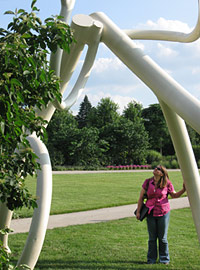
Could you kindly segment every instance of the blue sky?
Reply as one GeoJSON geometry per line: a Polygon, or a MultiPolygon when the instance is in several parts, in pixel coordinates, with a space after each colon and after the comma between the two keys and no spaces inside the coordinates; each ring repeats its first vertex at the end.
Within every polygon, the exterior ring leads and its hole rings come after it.
{"type": "MultiPolygon", "coordinates": [[[[122,29],[158,29],[190,32],[196,24],[198,12],[198,0],[126,0],[122,1],[110,0],[76,0],[76,3],[72,15],[79,14],[88,14],[99,11],[103,12],[109,17],[122,29]]],[[[119,104],[121,113],[124,108],[130,101],[135,100],[142,103],[144,107],[157,102],[157,100],[153,93],[117,58],[102,44],[99,48],[95,63],[90,77],[83,93],[75,105],[71,109],[75,115],[78,111],[79,107],[86,93],[93,106],[97,105],[101,98],[109,97],[115,102],[119,104]]],[[[159,41],[146,41],[138,40],[136,42],[138,46],[174,78],[188,91],[193,94],[196,98],[200,99],[200,41],[189,44],[185,44],[159,41]]],[[[0,27],[6,27],[11,17],[3,14],[6,10],[13,10],[16,8],[30,9],[31,0],[0,0],[0,27]]],[[[36,5],[40,10],[39,16],[43,19],[50,16],[59,14],[60,8],[60,0],[38,0],[36,5]]],[[[72,79],[69,86],[65,92],[69,92],[75,80],[77,75],[75,74],[72,79]]],[[[84,56],[80,59],[80,67],[84,56]]]]}

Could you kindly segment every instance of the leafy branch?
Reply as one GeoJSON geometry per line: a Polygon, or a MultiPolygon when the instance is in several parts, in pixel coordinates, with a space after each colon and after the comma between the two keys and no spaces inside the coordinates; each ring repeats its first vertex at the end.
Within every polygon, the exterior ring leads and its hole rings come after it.
{"type": "Polygon", "coordinates": [[[34,175],[39,167],[35,153],[33,152],[27,139],[27,135],[36,132],[37,136],[44,140],[46,135],[45,125],[46,121],[36,115],[36,108],[41,109],[56,99],[61,101],[60,88],[60,80],[51,69],[48,60],[48,54],[51,52],[55,53],[59,47],[60,48],[70,53],[70,44],[74,41],[73,34],[69,26],[60,19],[62,18],[58,16],[47,18],[43,23],[37,15],[39,10],[35,5],[37,0],[33,0],[31,4],[31,12],[29,13],[23,9],[4,12],[14,17],[8,25],[7,29],[0,28],[0,133],[0,201],[6,203],[8,208],[12,210],[23,206],[30,207],[36,207],[36,200],[25,187],[25,179],[29,174],[34,175]]]}

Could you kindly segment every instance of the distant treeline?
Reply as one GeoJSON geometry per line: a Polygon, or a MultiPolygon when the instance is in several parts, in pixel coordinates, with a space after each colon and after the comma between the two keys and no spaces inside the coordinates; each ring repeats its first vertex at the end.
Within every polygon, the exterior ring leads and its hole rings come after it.
{"type": "MultiPolygon", "coordinates": [[[[110,98],[102,98],[96,107],[92,106],[86,95],[76,116],[69,111],[56,111],[47,128],[48,140],[47,145],[51,158],[53,169],[62,166],[76,167],[79,166],[86,169],[93,169],[110,165],[126,165],[137,164],[135,165],[148,164],[155,165],[160,162],[167,167],[178,168],[178,163],[176,158],[174,149],[166,123],[161,109],[159,104],[152,104],[147,108],[143,108],[141,104],[134,101],[129,103],[124,109],[121,115],[118,111],[118,104],[114,103],[110,98]]],[[[197,161],[200,161],[200,146],[199,148],[200,136],[192,128],[188,127],[188,130],[191,140],[197,161]]]]}

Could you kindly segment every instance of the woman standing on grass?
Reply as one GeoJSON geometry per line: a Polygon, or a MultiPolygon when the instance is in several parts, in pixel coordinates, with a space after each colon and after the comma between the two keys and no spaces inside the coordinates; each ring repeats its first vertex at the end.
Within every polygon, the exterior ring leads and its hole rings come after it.
{"type": "Polygon", "coordinates": [[[160,165],[154,169],[153,173],[153,177],[145,180],[142,186],[138,203],[138,208],[136,213],[136,217],[139,221],[140,217],[140,210],[142,205],[145,192],[147,193],[147,200],[146,205],[149,209],[147,217],[147,225],[149,236],[148,246],[147,261],[148,264],[152,264],[156,263],[157,257],[157,238],[159,241],[159,262],[165,264],[169,264],[170,259],[169,254],[167,236],[169,220],[170,211],[170,207],[168,199],[168,193],[173,198],[178,198],[186,191],[184,183],[182,188],[179,192],[175,192],[174,188],[171,182],[170,182],[166,168],[160,165]]]}

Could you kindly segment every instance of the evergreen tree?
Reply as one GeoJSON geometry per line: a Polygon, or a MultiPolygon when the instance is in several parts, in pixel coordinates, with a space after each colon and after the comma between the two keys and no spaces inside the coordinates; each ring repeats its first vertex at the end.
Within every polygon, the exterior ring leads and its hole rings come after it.
{"type": "Polygon", "coordinates": [[[78,127],[80,128],[87,127],[88,125],[88,119],[92,106],[86,94],[83,101],[80,105],[80,107],[78,115],[77,114],[76,119],[78,123],[78,127]]]}

